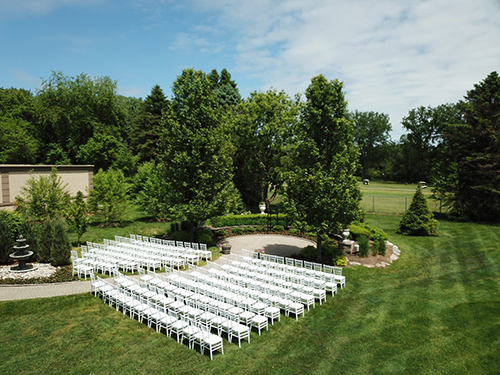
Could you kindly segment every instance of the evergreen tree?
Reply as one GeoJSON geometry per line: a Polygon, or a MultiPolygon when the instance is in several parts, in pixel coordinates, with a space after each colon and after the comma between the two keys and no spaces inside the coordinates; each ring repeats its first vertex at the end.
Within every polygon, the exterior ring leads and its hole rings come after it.
{"type": "Polygon", "coordinates": [[[439,197],[443,199],[450,208],[450,215],[456,219],[490,221],[496,222],[500,221],[500,77],[497,72],[493,72],[466,94],[464,100],[457,105],[463,117],[464,123],[448,125],[443,133],[445,141],[441,169],[441,176],[436,191],[439,197]]]}
{"type": "Polygon", "coordinates": [[[61,220],[51,220],[46,222],[52,233],[53,240],[53,244],[51,247],[50,257],[50,261],[51,265],[55,267],[67,265],[70,263],[71,247],[65,223],[61,220]]]}
{"type": "Polygon", "coordinates": [[[148,96],[142,104],[140,113],[135,127],[131,135],[132,143],[136,153],[140,156],[139,162],[154,160],[158,157],[159,145],[162,129],[164,124],[162,120],[164,111],[167,110],[169,103],[159,85],[155,85],[148,96]]]}
{"type": "Polygon", "coordinates": [[[426,199],[422,192],[420,185],[418,185],[412,201],[409,208],[400,221],[398,232],[406,235],[419,236],[434,236],[438,234],[437,229],[438,223],[428,206],[426,199]]]}
{"type": "Polygon", "coordinates": [[[19,228],[20,223],[15,216],[17,216],[13,213],[5,210],[0,210],[0,264],[10,264],[12,260],[9,256],[13,251],[13,248],[16,244],[15,240],[15,236],[19,228]]]}

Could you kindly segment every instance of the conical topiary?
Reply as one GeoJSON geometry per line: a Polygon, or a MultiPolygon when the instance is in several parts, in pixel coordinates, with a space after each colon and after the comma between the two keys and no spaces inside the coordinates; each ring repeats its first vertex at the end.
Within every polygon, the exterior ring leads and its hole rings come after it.
{"type": "Polygon", "coordinates": [[[398,232],[406,235],[421,236],[434,236],[438,235],[437,227],[438,223],[430,209],[419,185],[416,191],[411,204],[407,212],[404,214],[400,223],[398,232]]]}

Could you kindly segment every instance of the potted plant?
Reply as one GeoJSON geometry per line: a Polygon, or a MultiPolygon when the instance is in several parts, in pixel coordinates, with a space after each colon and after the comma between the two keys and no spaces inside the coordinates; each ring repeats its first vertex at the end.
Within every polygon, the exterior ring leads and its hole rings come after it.
{"type": "Polygon", "coordinates": [[[221,251],[223,255],[227,255],[230,254],[231,250],[231,245],[228,243],[223,243],[221,246],[221,251]]]}
{"type": "Polygon", "coordinates": [[[263,215],[265,214],[266,207],[266,203],[262,201],[260,203],[259,201],[259,206],[260,214],[263,215]]]}

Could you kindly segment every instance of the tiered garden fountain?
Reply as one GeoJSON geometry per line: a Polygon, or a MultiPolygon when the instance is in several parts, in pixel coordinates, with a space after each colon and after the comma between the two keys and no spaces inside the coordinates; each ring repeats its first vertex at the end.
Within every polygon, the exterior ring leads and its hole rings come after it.
{"type": "Polygon", "coordinates": [[[36,269],[32,264],[26,264],[29,258],[33,255],[33,251],[28,251],[29,245],[25,243],[27,241],[21,234],[16,241],[18,244],[14,246],[15,252],[9,255],[13,260],[17,260],[18,264],[10,268],[10,272],[27,272],[32,271],[36,269]]]}

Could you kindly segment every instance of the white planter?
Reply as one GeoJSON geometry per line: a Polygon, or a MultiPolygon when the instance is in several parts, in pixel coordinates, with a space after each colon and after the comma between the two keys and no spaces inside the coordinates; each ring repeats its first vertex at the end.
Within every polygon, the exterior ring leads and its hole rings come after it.
{"type": "Polygon", "coordinates": [[[265,204],[260,204],[259,206],[260,214],[263,215],[265,214],[266,206],[265,204]]]}

